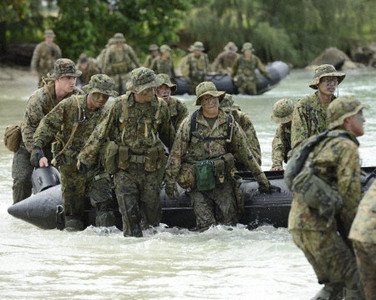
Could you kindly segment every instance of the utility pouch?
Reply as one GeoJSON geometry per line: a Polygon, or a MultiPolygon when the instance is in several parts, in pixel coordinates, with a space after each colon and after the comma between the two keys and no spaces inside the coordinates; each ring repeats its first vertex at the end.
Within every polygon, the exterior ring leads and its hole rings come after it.
{"type": "Polygon", "coordinates": [[[216,179],[216,183],[219,184],[223,184],[225,180],[226,170],[225,161],[221,159],[215,159],[214,161],[213,159],[215,177],[216,179]]]}
{"type": "Polygon", "coordinates": [[[154,172],[158,170],[162,167],[163,162],[165,162],[164,156],[164,151],[163,147],[160,147],[156,146],[150,148],[146,151],[145,158],[145,165],[144,167],[146,172],[154,172]]]}
{"type": "Polygon", "coordinates": [[[232,153],[227,153],[223,155],[222,154],[221,159],[225,162],[225,166],[227,174],[231,176],[232,177],[234,176],[236,171],[235,164],[235,159],[232,153]]]}
{"type": "Polygon", "coordinates": [[[104,166],[106,173],[111,174],[115,174],[118,170],[118,156],[119,146],[113,141],[109,141],[106,145],[104,149],[104,156],[103,158],[104,166]]]}
{"type": "Polygon", "coordinates": [[[120,145],[118,149],[118,168],[122,170],[126,170],[129,166],[129,147],[122,145],[120,145]]]}
{"type": "Polygon", "coordinates": [[[21,129],[19,125],[10,125],[6,127],[4,134],[4,143],[8,150],[12,151],[13,152],[17,152],[20,146],[20,144],[22,140],[21,129]]]}
{"type": "Polygon", "coordinates": [[[311,208],[318,210],[319,215],[325,217],[329,219],[333,217],[337,213],[338,213],[342,206],[342,199],[339,193],[335,190],[327,183],[315,174],[313,168],[305,166],[301,172],[297,175],[293,182],[292,191],[298,193],[302,195],[301,199],[311,208]]]}
{"type": "Polygon", "coordinates": [[[203,160],[195,163],[196,181],[196,187],[198,191],[210,191],[214,189],[216,185],[215,175],[214,168],[214,164],[212,160],[203,160]]]}
{"type": "Polygon", "coordinates": [[[177,177],[177,182],[182,188],[187,189],[194,189],[195,187],[195,164],[183,163],[180,168],[179,173],[177,177]]]}

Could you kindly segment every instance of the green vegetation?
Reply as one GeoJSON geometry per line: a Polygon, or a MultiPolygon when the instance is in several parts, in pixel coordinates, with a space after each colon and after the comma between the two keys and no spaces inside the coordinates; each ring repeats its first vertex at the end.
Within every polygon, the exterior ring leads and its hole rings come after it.
{"type": "Polygon", "coordinates": [[[44,28],[52,28],[57,36],[56,40],[62,49],[65,56],[75,59],[84,51],[91,55],[97,55],[114,33],[123,32],[128,42],[138,51],[145,53],[150,43],[158,43],[177,44],[186,49],[194,40],[202,40],[212,60],[228,41],[233,41],[240,47],[246,41],[252,42],[257,53],[263,61],[283,60],[298,66],[304,66],[308,63],[324,49],[333,46],[347,52],[353,47],[372,40],[376,30],[376,2],[372,0],[212,0],[205,1],[191,0],[52,0],[45,1],[36,0],[2,0],[0,4],[0,44],[2,53],[6,52],[6,45],[13,42],[36,42],[42,40],[44,28]]]}

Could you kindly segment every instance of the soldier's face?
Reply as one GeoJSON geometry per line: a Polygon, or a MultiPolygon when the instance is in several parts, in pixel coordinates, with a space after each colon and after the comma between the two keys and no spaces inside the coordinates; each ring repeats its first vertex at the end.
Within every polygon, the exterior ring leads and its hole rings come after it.
{"type": "Polygon", "coordinates": [[[137,94],[136,93],[134,94],[136,102],[142,103],[151,102],[155,94],[155,88],[151,88],[153,87],[145,89],[144,90],[137,94]]]}
{"type": "Polygon", "coordinates": [[[209,95],[204,95],[201,100],[201,105],[204,112],[205,113],[209,114],[213,114],[218,113],[219,105],[219,99],[216,97],[209,95]]]}
{"type": "Polygon", "coordinates": [[[338,78],[334,76],[330,76],[326,77],[322,77],[318,85],[318,88],[320,92],[326,95],[333,95],[338,85],[338,78]]]}
{"type": "Polygon", "coordinates": [[[105,105],[109,98],[109,96],[101,93],[96,92],[94,93],[89,94],[88,99],[88,108],[91,109],[97,109],[102,107],[105,105]]]}
{"type": "Polygon", "coordinates": [[[47,36],[46,35],[45,40],[48,44],[51,44],[53,42],[54,38],[53,36],[47,36]]]}
{"type": "Polygon", "coordinates": [[[357,137],[364,135],[364,128],[365,118],[364,118],[362,110],[356,114],[345,119],[345,124],[344,124],[346,129],[351,132],[357,137]]]}
{"type": "Polygon", "coordinates": [[[74,89],[76,84],[76,77],[70,76],[64,76],[62,77],[61,77],[55,81],[55,87],[58,92],[64,94],[68,94],[72,92],[73,92],[74,89]]]}
{"type": "Polygon", "coordinates": [[[171,88],[164,84],[158,87],[157,86],[156,92],[157,96],[162,98],[166,101],[168,101],[170,97],[171,93],[171,88]]]}

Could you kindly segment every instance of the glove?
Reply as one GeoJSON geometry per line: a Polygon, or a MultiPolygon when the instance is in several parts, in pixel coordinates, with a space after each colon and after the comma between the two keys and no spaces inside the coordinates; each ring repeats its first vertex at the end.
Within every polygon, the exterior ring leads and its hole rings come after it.
{"type": "Polygon", "coordinates": [[[77,164],[77,168],[80,174],[86,174],[88,172],[88,168],[87,165],[86,165],[80,161],[78,159],[77,164]]]}
{"type": "Polygon", "coordinates": [[[45,157],[43,150],[39,147],[38,146],[34,146],[30,156],[30,162],[33,166],[38,168],[39,166],[39,162],[41,158],[45,157]]]}
{"type": "Polygon", "coordinates": [[[165,186],[165,191],[167,195],[170,199],[176,199],[180,196],[179,195],[176,184],[175,182],[167,182],[165,186]]]}
{"type": "Polygon", "coordinates": [[[281,192],[281,188],[280,187],[269,184],[269,186],[267,186],[259,185],[259,191],[260,193],[264,193],[271,194],[275,192],[281,192]]]}

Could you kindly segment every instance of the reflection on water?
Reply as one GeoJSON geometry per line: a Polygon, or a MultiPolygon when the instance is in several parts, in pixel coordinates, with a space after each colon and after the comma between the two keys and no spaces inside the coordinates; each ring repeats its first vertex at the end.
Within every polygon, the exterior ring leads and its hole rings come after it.
{"type": "MultiPolygon", "coordinates": [[[[6,211],[11,202],[11,163],[12,155],[1,143],[0,148],[0,239],[0,299],[44,299],[48,298],[67,299],[221,299],[309,299],[320,287],[316,282],[314,273],[301,252],[294,246],[286,229],[264,226],[250,232],[243,225],[233,228],[219,226],[202,233],[190,232],[186,230],[162,226],[146,233],[144,238],[124,238],[116,228],[99,228],[90,227],[80,233],[69,233],[56,230],[42,230],[11,217],[6,211]]],[[[263,169],[270,169],[271,142],[276,126],[270,119],[271,109],[274,102],[283,97],[297,99],[312,92],[308,85],[313,73],[302,71],[295,71],[276,88],[263,95],[254,97],[236,96],[236,102],[251,116],[258,134],[263,152],[263,169]]],[[[371,108],[366,113],[366,135],[360,139],[361,143],[360,152],[364,166],[376,165],[372,152],[376,142],[376,115],[372,103],[376,93],[373,87],[375,72],[350,73],[340,87],[340,95],[356,94],[363,102],[370,104],[371,108]]],[[[0,133],[2,137],[6,125],[21,119],[28,96],[33,91],[36,80],[29,77],[28,73],[18,71],[14,81],[0,79],[0,133]]],[[[194,110],[193,97],[183,96],[190,110],[194,110]]]]}

